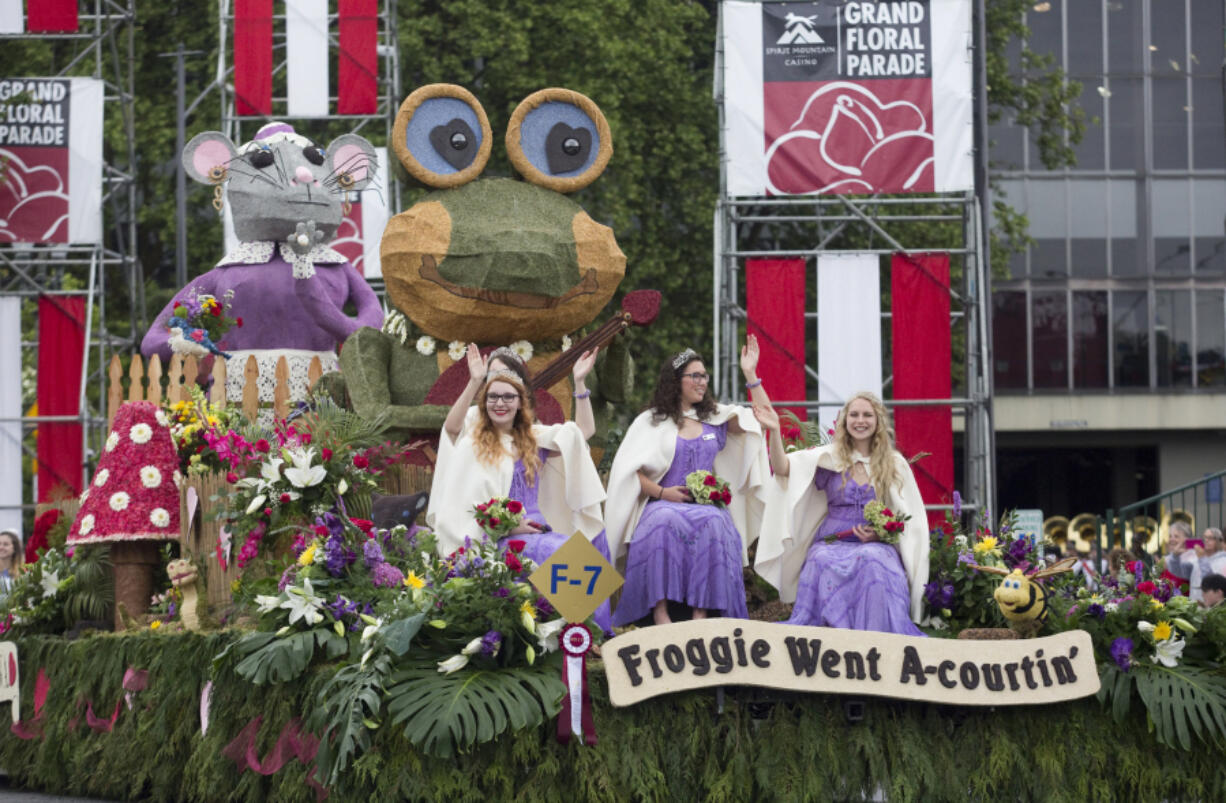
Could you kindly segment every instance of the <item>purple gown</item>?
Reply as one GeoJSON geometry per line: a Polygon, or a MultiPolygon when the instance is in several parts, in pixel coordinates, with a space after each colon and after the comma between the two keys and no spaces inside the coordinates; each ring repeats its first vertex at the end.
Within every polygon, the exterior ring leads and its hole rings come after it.
{"type": "Polygon", "coordinates": [[[788,624],[832,627],[886,632],[917,636],[926,635],[911,622],[908,582],[898,551],[894,546],[878,542],[862,542],[850,533],[829,544],[824,539],[867,523],[863,514],[864,504],[876,498],[872,484],[862,485],[849,477],[819,467],[815,476],[815,487],[827,494],[828,513],[819,526],[800,574],[796,601],[788,624]]]}
{"type": "MultiPolygon", "coordinates": [[[[617,626],[632,623],[649,614],[659,600],[666,599],[718,612],[720,616],[748,618],[742,571],[742,540],[727,509],[708,505],[651,500],[646,505],[629,544],[626,562],[625,582],[613,622],[617,626]]],[[[663,487],[684,485],[686,476],[696,470],[713,471],[716,456],[726,443],[727,426],[702,423],[702,435],[688,440],[678,436],[672,464],[660,482],[663,487]]]]}
{"type": "MultiPolygon", "coordinates": [[[[570,535],[551,531],[537,534],[526,534],[503,537],[498,543],[499,547],[505,549],[509,540],[521,540],[526,543],[521,555],[539,566],[545,563],[553,553],[569,539],[570,535]]],[[[542,525],[549,525],[539,507],[537,484],[529,485],[522,460],[517,460],[514,465],[512,480],[507,496],[522,503],[524,507],[524,519],[542,525]]],[[[610,603],[606,600],[593,614],[594,622],[608,635],[612,635],[610,603]]],[[[602,530],[592,543],[605,558],[610,559],[606,533],[602,530]]],[[[542,449],[538,451],[542,468],[549,454],[548,450],[542,449]]]]}

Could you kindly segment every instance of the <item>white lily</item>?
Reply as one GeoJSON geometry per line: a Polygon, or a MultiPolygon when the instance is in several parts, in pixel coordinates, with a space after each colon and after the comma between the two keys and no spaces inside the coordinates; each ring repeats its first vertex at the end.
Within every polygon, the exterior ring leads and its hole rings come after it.
{"type": "Polygon", "coordinates": [[[337,489],[337,495],[342,496],[346,493],[349,488],[349,486],[346,479],[342,478],[338,484],[337,489]]]}
{"type": "Polygon", "coordinates": [[[366,664],[373,653],[375,649],[371,648],[365,651],[362,656],[360,663],[360,669],[364,669],[366,664]]]}
{"type": "Polygon", "coordinates": [[[42,576],[41,583],[44,598],[54,596],[58,590],[59,581],[58,572],[45,572],[42,576]]]}
{"type": "Polygon", "coordinates": [[[263,481],[260,488],[265,489],[271,485],[281,481],[280,468],[284,461],[279,457],[265,461],[261,464],[260,471],[263,481]]]}
{"type": "Polygon", "coordinates": [[[268,497],[264,494],[259,494],[251,500],[246,509],[246,514],[254,514],[266,501],[268,497]]]}
{"type": "Polygon", "coordinates": [[[1138,630],[1145,633],[1151,633],[1155,629],[1155,625],[1145,620],[1142,620],[1137,623],[1138,630]]]}
{"type": "Polygon", "coordinates": [[[1187,645],[1185,640],[1172,638],[1164,640],[1155,644],[1155,653],[1150,659],[1155,663],[1160,663],[1169,668],[1177,666],[1182,654],[1184,647],[1187,645]]]}
{"type": "Polygon", "coordinates": [[[381,626],[381,620],[375,620],[373,623],[369,624],[364,628],[360,638],[360,642],[364,643],[370,640],[379,630],[381,626]]]}
{"type": "Polygon", "coordinates": [[[521,623],[525,630],[532,634],[536,633],[536,622],[530,611],[523,611],[521,614],[521,623]]]}
{"type": "Polygon", "coordinates": [[[280,607],[290,610],[289,623],[293,624],[300,619],[304,619],[308,625],[316,625],[324,618],[320,611],[324,601],[314,595],[309,578],[304,581],[304,588],[293,587],[289,588],[288,599],[281,603],[280,607]]]}
{"type": "Polygon", "coordinates": [[[533,665],[535,660],[536,654],[534,648],[530,645],[525,646],[525,657],[529,666],[533,665]]]}
{"type": "Polygon", "coordinates": [[[538,643],[543,655],[560,649],[559,634],[566,624],[565,619],[559,618],[554,620],[539,624],[536,629],[538,643]]]}
{"type": "Polygon", "coordinates": [[[470,656],[475,654],[481,650],[483,642],[482,637],[478,637],[471,640],[461,651],[463,655],[470,656]]]}
{"type": "Polygon", "coordinates": [[[280,607],[282,601],[280,595],[256,595],[255,600],[258,607],[259,613],[263,614],[274,610],[280,607]]]}
{"type": "Polygon", "coordinates": [[[312,466],[311,462],[315,454],[313,449],[296,448],[285,451],[293,464],[293,468],[286,468],[284,472],[286,478],[296,487],[303,488],[312,487],[321,483],[327,476],[327,470],[322,465],[312,466]]]}
{"type": "Polygon", "coordinates": [[[469,656],[462,653],[454,655],[443,661],[437,662],[438,672],[445,674],[449,674],[465,667],[469,661],[469,656]]]}

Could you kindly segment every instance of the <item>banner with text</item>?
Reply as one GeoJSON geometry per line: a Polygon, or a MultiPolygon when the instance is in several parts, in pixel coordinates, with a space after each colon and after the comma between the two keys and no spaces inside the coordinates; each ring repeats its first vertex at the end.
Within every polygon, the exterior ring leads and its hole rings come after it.
{"type": "Polygon", "coordinates": [[[850,194],[959,191],[973,188],[973,118],[971,0],[883,0],[879,2],[748,2],[728,0],[722,4],[723,70],[728,193],[733,196],[846,193],[850,194]]]}
{"type": "Polygon", "coordinates": [[[618,636],[601,646],[611,701],[614,706],[628,706],[662,694],[713,686],[744,685],[795,691],[880,696],[948,704],[993,706],[1049,703],[1096,695],[1100,685],[1090,634],[1079,629],[1041,638],[989,641],[911,637],[887,633],[789,625],[737,619],[709,619],[636,629],[618,636]]]}
{"type": "Polygon", "coordinates": [[[104,84],[100,80],[85,78],[0,78],[0,242],[97,244],[102,240],[102,161],[104,84]]]}

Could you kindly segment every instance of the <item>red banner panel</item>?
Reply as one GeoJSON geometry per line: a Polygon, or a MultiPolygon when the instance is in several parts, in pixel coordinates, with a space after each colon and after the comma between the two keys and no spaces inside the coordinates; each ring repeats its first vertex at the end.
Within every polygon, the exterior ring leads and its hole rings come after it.
{"type": "Polygon", "coordinates": [[[27,31],[31,33],[50,33],[75,32],[79,30],[78,11],[78,0],[28,0],[27,31]]]}
{"type": "Polygon", "coordinates": [[[235,0],[233,71],[235,94],[235,114],[247,116],[266,116],[272,113],[272,41],[273,28],[272,13],[272,0],[235,0]]]}
{"type": "MultiPolygon", "coordinates": [[[[760,349],[758,373],[773,400],[802,400],[806,398],[805,363],[805,296],[806,264],[804,259],[754,259],[746,262],[747,330],[758,338],[760,349]]],[[[804,408],[789,408],[803,421],[807,417],[804,408]]]]}
{"type": "Polygon", "coordinates": [[[377,0],[339,0],[339,15],[338,114],[374,114],[377,109],[377,56],[376,52],[377,32],[377,0]]]}
{"type": "MultiPolygon", "coordinates": [[[[39,301],[39,335],[37,393],[39,414],[47,416],[78,415],[84,354],[86,345],[85,316],[85,299],[81,296],[42,296],[39,301]]],[[[75,496],[81,492],[82,464],[82,431],[80,423],[56,423],[44,422],[39,424],[37,441],[38,463],[38,499],[40,503],[54,500],[56,488],[75,496]]]]}
{"type": "MultiPolygon", "coordinates": [[[[920,399],[949,399],[951,394],[950,268],[948,254],[893,254],[891,266],[893,394],[895,400],[920,399]]],[[[925,504],[949,504],[954,490],[952,409],[946,406],[902,407],[893,408],[898,448],[907,458],[923,451],[930,454],[912,465],[925,504]]],[[[929,513],[930,524],[944,521],[943,513],[929,513]]]]}

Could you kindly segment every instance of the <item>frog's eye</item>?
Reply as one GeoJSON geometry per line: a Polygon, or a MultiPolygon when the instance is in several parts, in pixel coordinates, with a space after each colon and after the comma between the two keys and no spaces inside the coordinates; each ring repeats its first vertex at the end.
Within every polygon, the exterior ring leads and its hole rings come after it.
{"type": "Polygon", "coordinates": [[[523,100],[512,114],[506,136],[507,149],[512,165],[529,182],[560,192],[572,192],[585,187],[602,174],[612,154],[612,137],[606,119],[595,103],[582,94],[561,88],[539,90],[523,100]]]}
{"type": "Polygon", "coordinates": [[[249,152],[248,159],[251,165],[257,168],[262,169],[271,166],[274,162],[274,154],[270,149],[259,148],[249,152]]]}
{"type": "Polygon", "coordinates": [[[485,111],[477,99],[467,89],[451,84],[432,84],[418,88],[404,100],[396,116],[393,132],[393,146],[399,160],[409,174],[422,183],[435,188],[457,187],[477,177],[486,166],[492,147],[492,133],[485,111]]]}
{"type": "Polygon", "coordinates": [[[311,163],[318,166],[323,165],[325,158],[325,154],[322,148],[316,145],[310,145],[303,148],[304,157],[311,163]]]}

